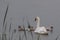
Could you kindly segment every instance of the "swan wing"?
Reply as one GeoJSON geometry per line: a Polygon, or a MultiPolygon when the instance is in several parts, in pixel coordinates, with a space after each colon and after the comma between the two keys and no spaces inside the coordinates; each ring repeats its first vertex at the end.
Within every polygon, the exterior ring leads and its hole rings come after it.
{"type": "Polygon", "coordinates": [[[34,32],[39,33],[43,33],[47,32],[45,27],[37,27],[34,32]]]}

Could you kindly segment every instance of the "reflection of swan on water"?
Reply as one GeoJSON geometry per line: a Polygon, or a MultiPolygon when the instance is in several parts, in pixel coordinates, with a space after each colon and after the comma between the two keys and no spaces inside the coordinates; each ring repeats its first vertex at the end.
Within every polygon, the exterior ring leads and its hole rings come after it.
{"type": "Polygon", "coordinates": [[[35,33],[42,34],[48,34],[46,28],[44,26],[40,27],[40,18],[37,16],[35,19],[36,23],[37,21],[37,26],[35,30],[34,31],[35,33]]]}

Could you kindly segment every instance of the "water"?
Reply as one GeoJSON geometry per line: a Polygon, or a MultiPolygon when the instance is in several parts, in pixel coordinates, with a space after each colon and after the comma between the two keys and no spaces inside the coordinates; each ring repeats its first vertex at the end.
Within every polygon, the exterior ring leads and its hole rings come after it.
{"type": "MultiPolygon", "coordinates": [[[[27,29],[27,24],[26,17],[27,15],[31,25],[34,26],[35,29],[36,23],[35,24],[34,19],[37,15],[38,16],[41,18],[41,23],[40,21],[41,25],[41,26],[45,26],[49,27],[51,24],[55,26],[54,27],[53,31],[54,29],[53,33],[49,33],[49,35],[47,36],[42,36],[41,34],[40,38],[41,36],[41,40],[55,40],[55,38],[56,38],[59,33],[60,35],[60,30],[59,32],[60,28],[60,0],[0,0],[0,35],[2,31],[2,26],[4,14],[8,3],[9,3],[9,8],[7,16],[7,19],[6,20],[8,25],[6,26],[8,26],[7,29],[7,33],[9,36],[8,32],[9,24],[12,23],[12,28],[11,32],[14,28],[15,30],[16,28],[17,32],[15,35],[14,33],[14,38],[18,40],[19,36],[18,38],[19,34],[18,36],[19,33],[18,32],[18,25],[23,25],[23,21],[22,20],[24,16],[25,18],[24,24],[27,29]]],[[[27,33],[27,36],[29,40],[33,40],[31,38],[31,35],[27,33]]],[[[34,38],[34,40],[37,39],[37,34],[36,36],[33,32],[34,38]]],[[[24,37],[23,39],[25,39],[24,37]]],[[[23,33],[22,34],[23,36],[23,33]]]]}

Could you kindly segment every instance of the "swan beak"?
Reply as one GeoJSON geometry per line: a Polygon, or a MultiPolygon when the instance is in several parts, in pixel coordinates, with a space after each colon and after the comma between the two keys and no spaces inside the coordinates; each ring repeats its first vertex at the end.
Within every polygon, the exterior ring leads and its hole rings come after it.
{"type": "Polygon", "coordinates": [[[37,18],[35,18],[35,21],[37,21],[37,18]]]}

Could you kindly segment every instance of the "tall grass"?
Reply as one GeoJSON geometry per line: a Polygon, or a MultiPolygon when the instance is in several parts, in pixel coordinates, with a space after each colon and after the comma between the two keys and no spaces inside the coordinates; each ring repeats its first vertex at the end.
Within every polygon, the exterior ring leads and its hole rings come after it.
{"type": "Polygon", "coordinates": [[[0,35],[0,40],[1,40],[1,33],[0,35]]]}
{"type": "Polygon", "coordinates": [[[7,40],[6,28],[7,28],[7,23],[6,21],[4,33],[5,37],[5,40],[7,40]]]}
{"type": "Polygon", "coordinates": [[[60,34],[58,35],[57,36],[55,40],[59,40],[58,39],[60,35],[60,34]]]}
{"type": "Polygon", "coordinates": [[[8,3],[6,10],[3,22],[3,28],[5,23],[5,22],[7,15],[8,10],[9,6],[9,5],[8,3]]]}
{"type": "Polygon", "coordinates": [[[19,32],[19,40],[23,40],[21,37],[21,36],[19,32]]]}
{"type": "Polygon", "coordinates": [[[11,31],[11,22],[9,28],[9,34],[11,31]]]}
{"type": "Polygon", "coordinates": [[[37,36],[37,40],[41,40],[41,37],[40,36],[42,35],[38,34],[37,33],[38,38],[37,36]]]}
{"type": "Polygon", "coordinates": [[[9,6],[9,5],[8,3],[6,10],[3,22],[2,32],[3,30],[2,35],[2,40],[7,40],[5,30],[6,30],[6,26],[4,26],[6,21],[7,14],[9,6]]]}
{"type": "Polygon", "coordinates": [[[13,36],[14,32],[12,32],[11,39],[12,40],[13,40],[13,36]]]}
{"type": "Polygon", "coordinates": [[[11,39],[12,40],[13,40],[13,36],[16,32],[15,28],[12,32],[11,39]]]}
{"type": "Polygon", "coordinates": [[[10,40],[10,36],[11,30],[11,24],[10,22],[9,31],[9,40],[10,40]]]}
{"type": "MultiPolygon", "coordinates": [[[[27,17],[26,15],[28,27],[30,30],[31,26],[27,17]]],[[[31,30],[30,33],[31,31],[32,40],[33,40],[33,34],[31,30]]]]}
{"type": "Polygon", "coordinates": [[[27,40],[26,29],[25,31],[24,21],[24,17],[23,19],[23,23],[24,33],[26,40],[27,40]]]}
{"type": "Polygon", "coordinates": [[[7,21],[4,28],[4,32],[2,34],[2,40],[7,40],[6,28],[7,28],[7,21]]]}

